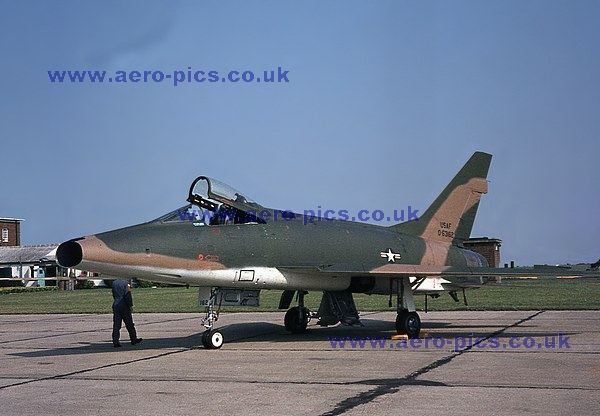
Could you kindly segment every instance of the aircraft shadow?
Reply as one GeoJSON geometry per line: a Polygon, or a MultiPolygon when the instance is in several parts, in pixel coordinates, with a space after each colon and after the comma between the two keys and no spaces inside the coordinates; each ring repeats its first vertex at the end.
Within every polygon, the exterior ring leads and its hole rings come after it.
{"type": "MultiPolygon", "coordinates": [[[[302,334],[291,334],[286,331],[283,325],[271,323],[253,322],[232,324],[217,328],[223,333],[226,345],[242,345],[246,343],[288,343],[328,341],[333,338],[340,339],[346,337],[353,338],[388,339],[395,334],[394,324],[386,321],[363,319],[363,327],[351,327],[339,325],[327,327],[310,326],[308,331],[302,334]]],[[[202,349],[202,332],[182,337],[147,338],[140,344],[133,346],[127,341],[122,342],[123,348],[115,349],[110,341],[104,342],[80,342],[81,346],[60,348],[42,349],[6,354],[8,355],[31,358],[113,353],[150,350],[174,350],[202,349]]],[[[501,325],[464,325],[441,322],[425,322],[421,331],[431,337],[440,337],[448,339],[458,337],[468,338],[485,337],[489,336],[505,327],[501,325]],[[436,331],[429,333],[430,328],[436,331]],[[441,327],[445,331],[438,331],[441,327]]],[[[523,327],[519,326],[520,331],[516,332],[510,328],[506,331],[501,331],[498,336],[502,338],[515,337],[556,337],[558,332],[538,331],[522,331],[523,327]]],[[[577,332],[563,332],[563,336],[573,335],[577,332]]]]}
{"type": "Polygon", "coordinates": [[[41,349],[30,351],[11,353],[6,355],[25,357],[41,357],[64,356],[94,354],[112,352],[116,353],[135,350],[188,349],[194,348],[202,345],[201,338],[201,333],[183,337],[157,338],[144,338],[143,342],[132,347],[129,341],[122,341],[122,348],[114,348],[111,341],[101,342],[79,342],[80,346],[73,346],[61,348],[41,349]]]}

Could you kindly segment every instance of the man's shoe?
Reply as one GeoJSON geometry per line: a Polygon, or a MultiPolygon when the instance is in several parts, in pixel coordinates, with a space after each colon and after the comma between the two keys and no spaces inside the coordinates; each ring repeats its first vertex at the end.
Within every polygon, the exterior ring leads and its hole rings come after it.
{"type": "Polygon", "coordinates": [[[136,339],[131,341],[131,345],[135,345],[141,343],[143,339],[141,338],[136,338],[136,339]]]}
{"type": "Polygon", "coordinates": [[[118,348],[122,346],[121,344],[114,344],[114,346],[113,344],[114,348],[118,348]]]}

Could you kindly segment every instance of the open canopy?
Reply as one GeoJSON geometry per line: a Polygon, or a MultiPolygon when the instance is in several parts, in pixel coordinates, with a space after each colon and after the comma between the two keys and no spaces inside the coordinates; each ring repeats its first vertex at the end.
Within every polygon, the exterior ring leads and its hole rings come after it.
{"type": "Polygon", "coordinates": [[[193,181],[191,185],[187,201],[203,210],[204,212],[208,211],[209,215],[203,215],[205,221],[211,225],[227,224],[234,223],[265,222],[257,217],[257,213],[263,208],[252,199],[229,186],[215,179],[204,176],[200,176],[193,181]]]}
{"type": "Polygon", "coordinates": [[[196,225],[216,225],[250,223],[264,223],[265,221],[256,215],[264,208],[249,197],[243,194],[226,184],[215,179],[204,176],[200,176],[193,181],[190,188],[187,200],[189,204],[168,213],[153,221],[167,222],[191,221],[196,225]]]}
{"type": "Polygon", "coordinates": [[[286,220],[293,219],[297,215],[289,211],[282,211],[266,208],[256,202],[252,198],[217,180],[206,176],[199,176],[191,184],[187,200],[189,204],[160,217],[156,221],[164,222],[191,221],[197,226],[204,225],[221,225],[234,224],[265,223],[273,218],[275,214],[286,220]]]}
{"type": "Polygon", "coordinates": [[[204,209],[214,211],[219,208],[219,204],[225,204],[230,207],[245,211],[252,210],[256,210],[262,207],[253,200],[226,184],[215,179],[204,176],[200,176],[193,181],[190,187],[189,195],[187,201],[204,209]]]}

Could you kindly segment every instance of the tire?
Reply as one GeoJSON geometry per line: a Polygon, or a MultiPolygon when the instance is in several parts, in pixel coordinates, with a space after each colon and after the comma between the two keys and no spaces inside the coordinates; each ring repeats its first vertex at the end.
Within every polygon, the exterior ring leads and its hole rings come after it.
{"type": "Polygon", "coordinates": [[[401,312],[397,314],[396,323],[395,321],[396,330],[398,334],[406,334],[406,326],[405,319],[408,312],[407,310],[402,310],[401,312]]]}
{"type": "Polygon", "coordinates": [[[421,322],[418,313],[414,312],[408,312],[407,310],[403,310],[397,315],[396,324],[396,329],[399,334],[406,334],[410,338],[418,338],[420,333],[421,326],[421,322]]]}
{"type": "Polygon", "coordinates": [[[224,342],[223,334],[219,331],[212,331],[208,331],[204,332],[202,336],[202,340],[203,346],[207,349],[220,349],[224,342]]]}
{"type": "Polygon", "coordinates": [[[288,310],[285,315],[284,321],[285,329],[290,332],[294,334],[302,333],[306,331],[309,317],[309,312],[307,308],[303,308],[302,315],[300,313],[300,307],[293,307],[288,310]]]}

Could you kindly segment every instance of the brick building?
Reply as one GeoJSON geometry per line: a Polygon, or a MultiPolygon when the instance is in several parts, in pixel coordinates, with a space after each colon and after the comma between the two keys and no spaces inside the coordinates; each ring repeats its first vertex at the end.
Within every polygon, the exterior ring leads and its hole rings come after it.
{"type": "MultiPolygon", "coordinates": [[[[21,219],[11,218],[0,218],[0,287],[7,286],[13,286],[20,283],[29,286],[33,285],[42,286],[46,285],[55,286],[59,282],[62,289],[72,289],[78,285],[83,286],[92,275],[77,269],[65,268],[58,265],[56,261],[56,250],[59,244],[21,246],[20,231],[20,225],[21,219]]],[[[100,285],[103,280],[89,279],[96,285],[100,285]]]]}
{"type": "Polygon", "coordinates": [[[503,240],[485,237],[480,238],[471,238],[463,242],[464,247],[469,250],[476,252],[480,254],[486,258],[490,267],[496,267],[496,268],[500,266],[500,247],[503,240]]]}
{"type": "Polygon", "coordinates": [[[5,246],[20,246],[20,227],[21,219],[11,218],[0,218],[0,247],[5,246]]]}

